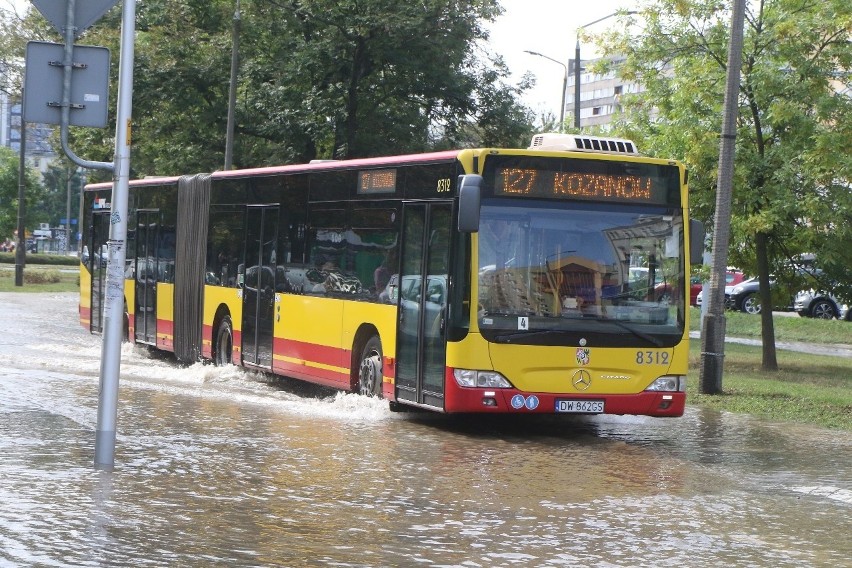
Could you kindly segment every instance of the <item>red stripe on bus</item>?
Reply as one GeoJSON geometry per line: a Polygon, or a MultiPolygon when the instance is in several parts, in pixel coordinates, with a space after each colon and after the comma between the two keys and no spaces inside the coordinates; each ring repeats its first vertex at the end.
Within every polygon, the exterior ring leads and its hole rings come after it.
{"type": "Polygon", "coordinates": [[[348,369],[345,373],[339,371],[321,368],[299,363],[274,359],[272,369],[274,373],[299,379],[320,383],[329,386],[348,389],[350,384],[348,369]]]}
{"type": "Polygon", "coordinates": [[[276,355],[291,358],[305,360],[328,366],[349,368],[350,357],[349,356],[350,351],[343,349],[289,339],[275,338],[274,342],[273,351],[276,355]]]}

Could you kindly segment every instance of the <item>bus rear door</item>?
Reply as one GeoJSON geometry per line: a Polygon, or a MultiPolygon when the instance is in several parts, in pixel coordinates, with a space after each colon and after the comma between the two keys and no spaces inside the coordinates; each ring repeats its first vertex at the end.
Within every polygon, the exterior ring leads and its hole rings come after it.
{"type": "Polygon", "coordinates": [[[107,245],[109,239],[110,221],[110,209],[93,213],[92,219],[91,240],[89,244],[89,257],[84,261],[89,263],[91,278],[91,295],[90,332],[103,333],[103,309],[106,289],[107,245]]]}
{"type": "Polygon", "coordinates": [[[445,325],[452,211],[452,202],[406,203],[403,209],[402,272],[398,280],[399,313],[397,337],[397,361],[396,394],[397,399],[442,409],[444,405],[444,381],[446,346],[445,325]]]}
{"type": "Polygon", "coordinates": [[[160,210],[138,210],[137,217],[135,263],[134,271],[135,281],[135,296],[134,317],[135,341],[156,346],[157,320],[156,304],[159,260],[158,256],[159,224],[160,210]]]}
{"type": "Polygon", "coordinates": [[[269,368],[272,364],[274,311],[275,305],[276,246],[279,206],[248,206],[246,215],[245,272],[243,295],[242,353],[244,363],[269,368]]]}

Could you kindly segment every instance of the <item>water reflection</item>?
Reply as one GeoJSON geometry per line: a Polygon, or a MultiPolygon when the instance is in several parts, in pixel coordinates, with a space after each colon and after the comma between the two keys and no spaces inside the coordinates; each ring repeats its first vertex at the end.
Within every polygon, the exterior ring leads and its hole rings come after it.
{"type": "Polygon", "coordinates": [[[448,417],[431,414],[391,414],[381,401],[266,378],[233,368],[181,367],[126,345],[123,354],[115,473],[92,468],[97,396],[99,342],[83,332],[49,322],[74,319],[74,302],[61,298],[21,305],[4,297],[0,323],[18,335],[0,342],[0,468],[4,481],[0,486],[0,565],[65,565],[402,566],[428,564],[447,566],[653,566],[668,565],[839,566],[852,557],[852,545],[842,536],[852,532],[851,436],[693,408],[680,420],[639,417],[448,417]],[[10,326],[6,317],[15,317],[22,325],[10,326]],[[57,314],[48,320],[38,310],[57,314]]]}

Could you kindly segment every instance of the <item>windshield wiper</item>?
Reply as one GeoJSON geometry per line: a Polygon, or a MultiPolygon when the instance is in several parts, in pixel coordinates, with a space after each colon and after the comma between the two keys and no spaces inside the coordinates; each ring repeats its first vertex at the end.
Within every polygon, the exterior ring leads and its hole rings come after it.
{"type": "MultiPolygon", "coordinates": [[[[553,329],[546,330],[538,330],[523,332],[516,332],[497,335],[493,338],[496,343],[512,343],[513,340],[538,336],[559,335],[565,334],[569,330],[553,329]]],[[[658,347],[663,347],[664,343],[660,339],[636,329],[626,323],[616,320],[596,318],[584,318],[582,322],[593,321],[601,323],[612,323],[635,336],[648,342],[658,347]]]]}
{"type": "Polygon", "coordinates": [[[614,319],[593,318],[592,321],[603,323],[611,323],[629,332],[635,336],[648,342],[658,347],[663,347],[664,343],[656,337],[636,329],[630,325],[621,321],[614,319]]]}
{"type": "Polygon", "coordinates": [[[493,340],[498,343],[511,343],[513,339],[524,338],[545,335],[561,335],[567,332],[564,330],[559,330],[549,329],[547,330],[537,330],[521,332],[516,332],[496,335],[493,340]]]}

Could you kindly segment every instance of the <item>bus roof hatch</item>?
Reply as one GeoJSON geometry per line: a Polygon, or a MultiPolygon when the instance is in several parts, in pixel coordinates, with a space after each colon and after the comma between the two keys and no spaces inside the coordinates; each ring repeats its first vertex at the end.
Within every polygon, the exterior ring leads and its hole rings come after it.
{"type": "Polygon", "coordinates": [[[536,134],[532,140],[529,149],[536,150],[565,151],[577,151],[596,152],[612,154],[623,154],[638,155],[639,153],[634,143],[626,139],[552,133],[536,134]]]}

